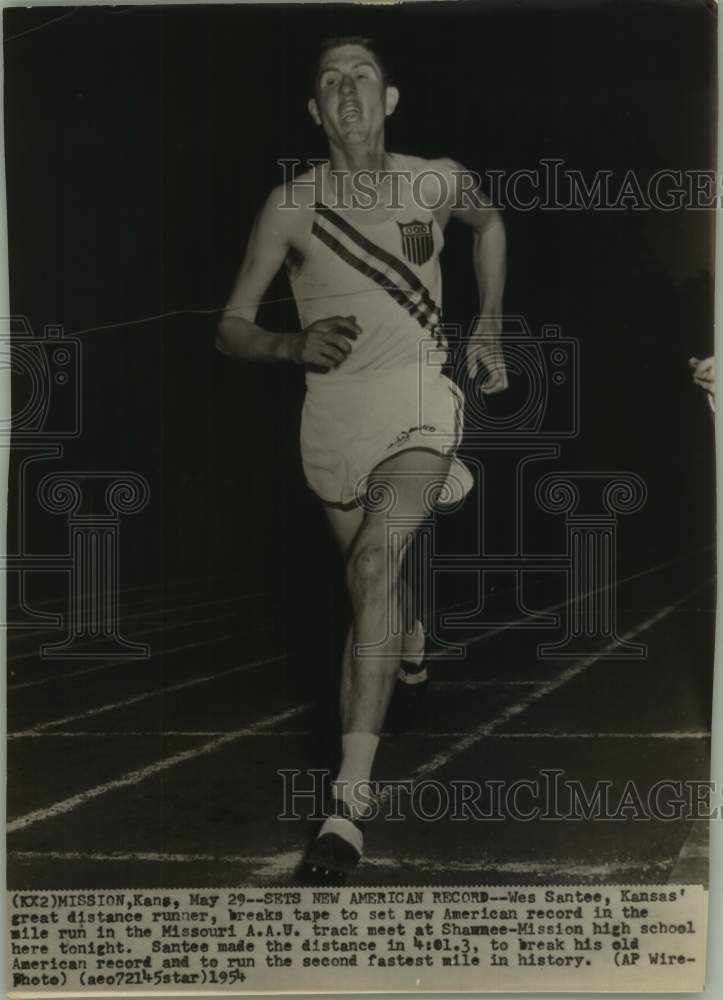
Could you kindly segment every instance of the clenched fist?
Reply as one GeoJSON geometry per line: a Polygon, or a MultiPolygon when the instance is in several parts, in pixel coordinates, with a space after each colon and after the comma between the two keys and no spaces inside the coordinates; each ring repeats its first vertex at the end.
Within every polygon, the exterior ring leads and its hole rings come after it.
{"type": "Polygon", "coordinates": [[[314,322],[294,337],[291,352],[291,358],[295,363],[328,371],[338,368],[352,351],[351,342],[362,332],[354,317],[331,316],[314,322]]]}
{"type": "Polygon", "coordinates": [[[508,388],[508,381],[501,341],[501,331],[499,321],[495,319],[478,321],[466,344],[466,365],[469,376],[473,383],[483,374],[485,376],[480,385],[480,392],[484,395],[498,393],[508,388]]]}
{"type": "Polygon", "coordinates": [[[694,382],[707,392],[711,409],[715,410],[715,362],[714,357],[709,357],[705,359],[701,360],[696,357],[691,357],[688,362],[690,369],[691,367],[694,382]]]}

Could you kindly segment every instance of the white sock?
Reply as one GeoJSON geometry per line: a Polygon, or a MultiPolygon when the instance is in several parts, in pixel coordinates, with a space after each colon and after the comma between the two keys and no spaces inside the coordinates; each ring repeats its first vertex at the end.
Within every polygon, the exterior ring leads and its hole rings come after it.
{"type": "Polygon", "coordinates": [[[337,797],[343,799],[356,817],[361,818],[364,812],[368,812],[369,808],[363,798],[368,798],[369,790],[368,785],[375,756],[379,742],[379,735],[366,732],[349,732],[342,735],[342,758],[340,770],[332,787],[337,797]],[[364,782],[365,788],[355,788],[364,782]],[[360,802],[358,793],[362,793],[362,799],[360,802]]]}
{"type": "MultiPolygon", "coordinates": [[[[342,761],[339,773],[332,785],[334,795],[345,802],[354,818],[362,818],[369,810],[362,796],[368,796],[370,775],[374,758],[379,741],[379,736],[371,733],[359,732],[350,732],[342,736],[342,761]]],[[[320,836],[326,833],[335,833],[347,841],[361,854],[363,845],[363,834],[351,821],[340,817],[328,817],[320,829],[320,836]]]]}

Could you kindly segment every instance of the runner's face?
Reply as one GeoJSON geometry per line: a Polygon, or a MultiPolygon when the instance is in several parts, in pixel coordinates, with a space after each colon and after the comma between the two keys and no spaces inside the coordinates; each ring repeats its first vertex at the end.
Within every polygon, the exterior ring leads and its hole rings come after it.
{"type": "Polygon", "coordinates": [[[316,99],[310,102],[310,111],[317,124],[321,124],[330,140],[336,138],[343,144],[364,142],[382,131],[386,115],[391,113],[396,102],[396,90],[385,86],[381,69],[373,55],[364,46],[351,44],[329,50],[324,56],[318,72],[316,84],[316,99]]]}

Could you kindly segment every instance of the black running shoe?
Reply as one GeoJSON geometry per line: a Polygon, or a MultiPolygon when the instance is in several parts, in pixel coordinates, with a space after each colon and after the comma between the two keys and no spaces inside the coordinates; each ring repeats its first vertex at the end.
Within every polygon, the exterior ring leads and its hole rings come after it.
{"type": "MultiPolygon", "coordinates": [[[[357,866],[362,856],[353,845],[336,833],[328,832],[314,838],[307,850],[297,873],[297,879],[308,885],[341,885],[357,866]]],[[[327,817],[340,817],[352,823],[361,831],[364,827],[364,820],[353,818],[347,804],[341,799],[332,797],[327,817]]]]}

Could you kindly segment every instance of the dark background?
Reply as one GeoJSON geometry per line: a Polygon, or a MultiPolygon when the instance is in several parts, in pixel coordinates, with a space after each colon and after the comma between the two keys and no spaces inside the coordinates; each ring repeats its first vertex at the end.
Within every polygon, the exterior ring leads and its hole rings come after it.
{"type": "MultiPolygon", "coordinates": [[[[643,179],[656,169],[713,169],[715,16],[704,3],[625,3],[562,5],[415,4],[401,8],[297,7],[58,8],[4,11],[6,150],[12,313],[26,315],[38,335],[46,323],[60,324],[82,342],[83,432],[50,469],[129,469],[148,477],[151,505],[123,523],[122,586],[233,574],[239,590],[266,590],[301,619],[330,600],[329,545],[319,507],[304,487],[297,445],[304,376],[299,369],[246,367],[223,359],[213,348],[215,324],[237,271],[254,214],[268,191],[281,180],[277,159],[324,155],[323,141],[305,111],[308,68],[319,39],[329,34],[371,33],[388,49],[403,97],[389,127],[388,148],[421,156],[451,156],[477,171],[535,169],[543,157],[558,157],[588,175],[599,169],[636,170],[643,179]]],[[[524,315],[533,330],[552,322],[581,344],[581,434],[564,446],[560,468],[633,471],[645,478],[650,495],[643,511],[621,525],[621,571],[631,572],[711,543],[713,536],[713,427],[702,392],[692,387],[686,359],[712,354],[712,212],[506,212],[510,268],[505,311],[524,315]]],[[[476,305],[468,232],[451,225],[443,260],[446,320],[466,325],[476,305]]],[[[293,331],[297,321],[287,282],[278,278],[259,317],[271,329],[293,331]]],[[[61,517],[34,520],[30,538],[39,551],[62,551],[65,535],[61,517]]],[[[473,509],[445,527],[463,546],[473,509]]],[[[19,374],[14,385],[16,410],[26,390],[19,374]]],[[[494,538],[494,499],[486,515],[494,538]]],[[[10,514],[11,550],[18,501],[10,514]]]]}

